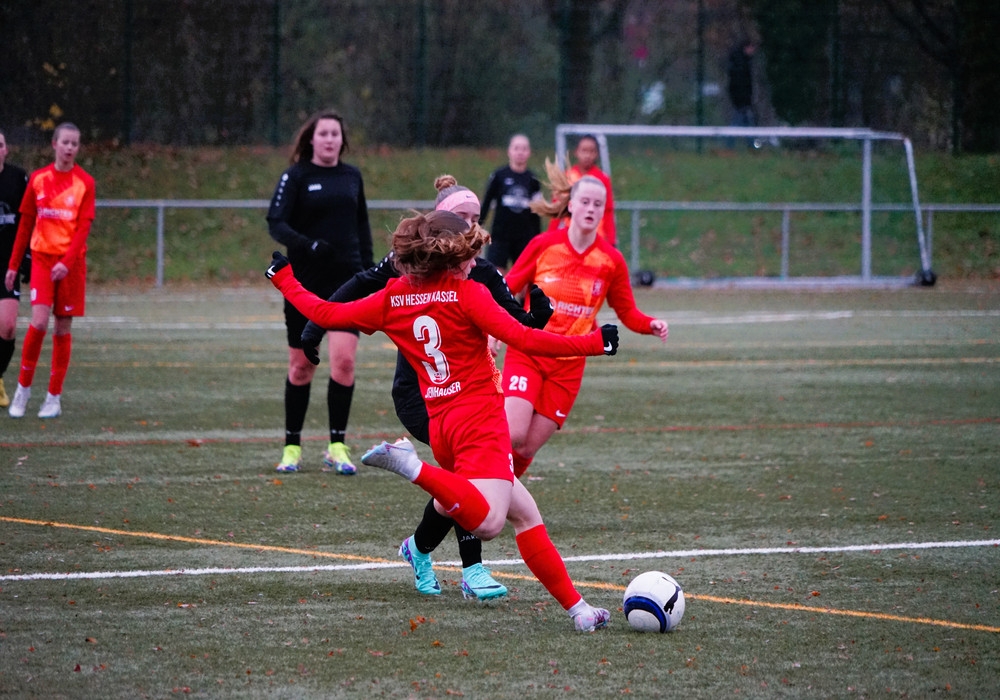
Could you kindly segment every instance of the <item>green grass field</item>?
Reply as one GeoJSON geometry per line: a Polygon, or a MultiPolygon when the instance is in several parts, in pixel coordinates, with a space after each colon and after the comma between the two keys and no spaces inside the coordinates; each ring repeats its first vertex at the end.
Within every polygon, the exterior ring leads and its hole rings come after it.
{"type": "MultiPolygon", "coordinates": [[[[483,547],[487,563],[512,593],[492,605],[462,600],[455,540],[447,539],[436,556],[445,593],[436,599],[419,595],[395,549],[416,525],[426,494],[396,476],[363,466],[354,478],[320,473],[326,394],[316,382],[306,432],[304,473],[280,476],[272,470],[280,455],[285,347],[279,296],[261,280],[245,287],[155,290],[97,287],[75,329],[75,351],[59,420],[36,419],[50,354],[47,341],[27,417],[0,419],[0,695],[25,698],[252,697],[651,697],[994,698],[1000,670],[1000,476],[1000,289],[984,284],[832,292],[640,290],[640,307],[672,322],[668,345],[625,331],[618,356],[591,359],[583,392],[565,429],[544,448],[526,476],[552,535],[582,593],[614,614],[609,629],[583,636],[520,562],[510,530],[483,547]],[[637,573],[653,569],[669,572],[685,586],[688,610],[678,629],[666,636],[634,633],[620,612],[622,590],[637,573]]],[[[357,455],[376,441],[401,435],[388,398],[395,353],[384,336],[363,337],[349,442],[357,455]]]]}

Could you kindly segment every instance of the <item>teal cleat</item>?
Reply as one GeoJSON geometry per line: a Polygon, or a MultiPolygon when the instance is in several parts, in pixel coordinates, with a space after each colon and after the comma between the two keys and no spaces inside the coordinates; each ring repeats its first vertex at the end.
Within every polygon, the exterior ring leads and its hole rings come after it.
{"type": "Polygon", "coordinates": [[[414,587],[421,593],[427,595],[440,595],[442,591],[433,569],[431,557],[418,551],[413,541],[414,537],[410,536],[400,544],[399,553],[412,567],[414,572],[414,587]]]}

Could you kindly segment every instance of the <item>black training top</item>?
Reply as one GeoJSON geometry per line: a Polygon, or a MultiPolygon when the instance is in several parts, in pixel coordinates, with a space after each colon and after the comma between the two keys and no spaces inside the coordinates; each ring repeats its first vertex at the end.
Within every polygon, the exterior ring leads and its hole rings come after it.
{"type": "Polygon", "coordinates": [[[480,222],[484,226],[492,204],[496,202],[493,224],[489,229],[493,240],[520,241],[524,242],[541,232],[541,223],[539,216],[531,211],[529,207],[531,201],[541,190],[540,182],[530,170],[517,174],[509,165],[497,169],[489,178],[481,205],[480,222]]]}
{"type": "Polygon", "coordinates": [[[9,163],[5,163],[3,169],[0,173],[0,266],[6,271],[15,241],[19,216],[18,212],[25,192],[28,178],[26,171],[9,163]]]}
{"type": "Polygon", "coordinates": [[[309,290],[324,298],[328,297],[344,279],[373,265],[373,246],[362,177],[359,169],[342,162],[332,167],[323,167],[310,163],[296,163],[282,174],[272,198],[267,216],[270,235],[278,242],[286,246],[297,279],[309,290]],[[317,251],[315,244],[320,241],[324,242],[317,251]]]}

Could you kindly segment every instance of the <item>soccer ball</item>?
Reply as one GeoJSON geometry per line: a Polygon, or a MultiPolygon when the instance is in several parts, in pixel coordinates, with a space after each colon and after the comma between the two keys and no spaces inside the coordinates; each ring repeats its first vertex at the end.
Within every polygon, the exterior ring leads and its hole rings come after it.
{"type": "Polygon", "coordinates": [[[685,600],[683,590],[677,581],[667,574],[657,571],[649,571],[639,575],[632,580],[625,591],[623,601],[623,610],[629,624],[634,630],[642,632],[656,632],[663,633],[672,631],[681,621],[685,608],[685,600]]]}

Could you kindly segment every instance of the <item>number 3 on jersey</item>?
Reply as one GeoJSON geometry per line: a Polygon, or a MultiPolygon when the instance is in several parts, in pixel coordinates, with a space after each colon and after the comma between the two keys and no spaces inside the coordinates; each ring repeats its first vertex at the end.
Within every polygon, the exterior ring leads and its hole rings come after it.
{"type": "Polygon", "coordinates": [[[415,319],[413,325],[413,331],[415,339],[423,344],[424,352],[433,363],[424,361],[422,363],[432,382],[439,385],[448,382],[450,375],[450,371],[447,359],[440,349],[441,343],[440,330],[438,325],[432,317],[424,315],[415,319]]]}

